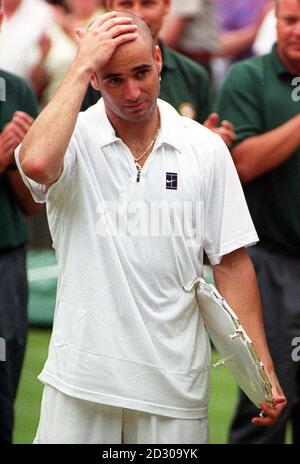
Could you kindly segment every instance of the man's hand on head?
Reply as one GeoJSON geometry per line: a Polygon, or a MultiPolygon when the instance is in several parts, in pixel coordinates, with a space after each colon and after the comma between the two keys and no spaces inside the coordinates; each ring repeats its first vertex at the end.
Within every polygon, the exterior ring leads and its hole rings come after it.
{"type": "Polygon", "coordinates": [[[226,120],[222,121],[220,127],[217,127],[219,121],[219,117],[217,113],[211,113],[208,118],[203,124],[205,127],[211,130],[217,134],[222,138],[224,142],[227,146],[229,148],[231,147],[233,142],[236,138],[236,133],[235,135],[234,127],[232,123],[226,120]]]}
{"type": "Polygon", "coordinates": [[[79,46],[77,55],[74,63],[81,68],[85,69],[90,75],[102,68],[107,64],[118,46],[137,39],[137,26],[132,23],[132,18],[117,16],[117,13],[113,11],[105,14],[99,18],[85,31],[78,29],[76,32],[79,39],[79,46]]]}
{"type": "Polygon", "coordinates": [[[3,172],[7,167],[10,164],[14,161],[14,151],[21,142],[26,134],[30,127],[33,122],[33,118],[26,113],[17,110],[14,114],[12,119],[4,128],[0,136],[0,172],[3,172]]]}

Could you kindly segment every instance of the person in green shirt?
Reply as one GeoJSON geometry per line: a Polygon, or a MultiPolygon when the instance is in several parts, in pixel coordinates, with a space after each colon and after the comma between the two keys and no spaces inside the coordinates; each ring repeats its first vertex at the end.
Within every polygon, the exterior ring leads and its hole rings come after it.
{"type": "Polygon", "coordinates": [[[300,229],[300,122],[299,89],[300,57],[300,0],[282,0],[277,2],[277,28],[278,40],[271,53],[239,63],[231,67],[225,80],[219,96],[218,110],[221,116],[230,119],[235,126],[237,136],[231,153],[243,185],[249,208],[260,239],[260,244],[249,251],[256,269],[262,299],[267,337],[275,366],[280,382],[288,400],[288,405],[277,423],[269,429],[263,429],[249,423],[254,409],[242,393],[231,428],[230,443],[265,443],[269,444],[284,443],[287,423],[291,419],[294,443],[300,443],[300,366],[292,349],[300,332],[300,229]]]}
{"type": "MultiPolygon", "coordinates": [[[[37,104],[35,96],[27,84],[21,78],[0,70],[0,273],[1,277],[0,286],[0,337],[5,350],[0,361],[0,444],[8,444],[12,442],[13,422],[13,408],[24,355],[27,331],[27,292],[26,259],[25,245],[28,239],[22,213],[32,214],[40,208],[33,201],[29,191],[24,185],[14,163],[14,150],[22,140],[37,114],[37,104]]],[[[0,25],[3,18],[0,0],[0,25]]]]}
{"type": "MultiPolygon", "coordinates": [[[[105,4],[108,10],[125,10],[135,14],[145,21],[149,28],[156,44],[160,46],[162,52],[163,62],[163,66],[161,74],[161,89],[159,98],[166,101],[176,108],[181,115],[194,119],[220,135],[228,147],[231,146],[232,142],[235,138],[234,128],[230,122],[226,121],[222,121],[220,127],[217,127],[219,120],[217,113],[211,113],[212,109],[212,104],[210,83],[210,79],[208,74],[204,67],[181,54],[164,45],[159,39],[159,34],[163,24],[164,17],[168,14],[172,0],[154,0],[150,2],[146,2],[143,0],[106,0],[105,4]]],[[[90,85],[82,106],[82,110],[85,110],[97,102],[100,96],[99,92],[90,85]]]]}

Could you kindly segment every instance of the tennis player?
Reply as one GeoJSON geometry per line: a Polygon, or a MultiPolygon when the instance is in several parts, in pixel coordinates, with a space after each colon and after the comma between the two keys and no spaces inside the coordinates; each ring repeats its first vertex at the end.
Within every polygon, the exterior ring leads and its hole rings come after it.
{"type": "Polygon", "coordinates": [[[205,251],[213,267],[216,286],[235,310],[254,343],[273,386],[274,408],[261,404],[266,417],[254,417],[256,424],[269,425],[275,422],[286,402],[278,382],[266,344],[254,271],[243,248],[258,241],[230,154],[220,137],[194,121],[180,116],[174,108],[158,98],[160,88],[161,54],[144,22],[132,14],[112,11],[97,19],[86,32],[78,31],[80,37],[78,53],[57,93],[32,126],[16,156],[20,172],[37,202],[46,202],[49,222],[59,268],[56,311],[48,358],[39,379],[45,384],[36,443],[96,443],[107,444],[130,443],[208,443],[207,413],[209,393],[210,347],[198,308],[192,282],[203,274],[203,255],[205,251]],[[80,107],[90,81],[103,97],[98,103],[80,114],[80,107]]]}

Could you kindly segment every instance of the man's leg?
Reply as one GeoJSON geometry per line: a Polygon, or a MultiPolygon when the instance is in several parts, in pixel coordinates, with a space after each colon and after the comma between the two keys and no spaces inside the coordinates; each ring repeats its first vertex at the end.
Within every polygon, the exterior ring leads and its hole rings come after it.
{"type": "Polygon", "coordinates": [[[292,257],[283,255],[272,250],[266,250],[262,246],[249,248],[249,253],[252,259],[256,272],[262,300],[265,326],[269,347],[279,380],[288,400],[288,404],[276,424],[270,427],[261,427],[251,424],[251,418],[257,415],[257,408],[248,400],[244,394],[240,393],[239,401],[230,431],[229,442],[237,444],[246,443],[279,444],[284,442],[287,423],[292,414],[293,407],[297,402],[299,395],[297,385],[297,372],[300,366],[292,360],[292,340],[295,335],[300,333],[300,260],[292,257]]]}
{"type": "Polygon", "coordinates": [[[0,293],[0,337],[5,341],[6,361],[0,361],[0,444],[8,444],[12,442],[14,414],[14,403],[17,391],[24,356],[28,326],[27,315],[27,299],[28,295],[26,273],[26,252],[24,248],[23,248],[0,254],[0,274],[1,278],[0,293]]]}
{"type": "Polygon", "coordinates": [[[176,419],[154,415],[142,412],[124,409],[123,430],[123,444],[208,444],[208,419],[188,420],[176,419]]]}
{"type": "Polygon", "coordinates": [[[122,430],[122,409],[91,402],[83,400],[66,395],[47,384],[44,388],[41,409],[40,420],[37,433],[34,442],[36,444],[121,444],[122,430]]]}

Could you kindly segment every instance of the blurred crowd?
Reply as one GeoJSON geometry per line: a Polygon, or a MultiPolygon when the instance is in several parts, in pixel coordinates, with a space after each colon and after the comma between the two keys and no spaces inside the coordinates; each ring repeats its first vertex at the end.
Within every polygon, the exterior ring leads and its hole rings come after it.
{"type": "MultiPolygon", "coordinates": [[[[32,86],[42,107],[48,102],[61,81],[76,52],[76,29],[86,27],[98,15],[105,11],[104,1],[98,0],[3,0],[4,17],[0,38],[0,65],[1,69],[14,73],[26,79],[32,86]]],[[[210,70],[215,88],[220,86],[225,70],[232,62],[270,51],[275,35],[274,0],[218,0],[188,1],[174,0],[170,12],[165,21],[161,35],[165,44],[199,62],[210,70]]],[[[124,1],[120,6],[125,10],[128,2],[124,1]]]]}
{"type": "MultiPolygon", "coordinates": [[[[0,41],[0,69],[17,75],[26,80],[34,90],[41,110],[48,103],[61,82],[76,53],[77,47],[76,29],[87,27],[97,16],[105,13],[108,2],[97,0],[3,0],[2,5],[4,15],[1,28],[0,41]]],[[[158,32],[164,44],[182,53],[203,65],[209,73],[212,92],[214,96],[222,83],[226,71],[231,63],[254,55],[269,52],[275,39],[274,0],[192,0],[186,1],[172,0],[170,12],[162,19],[163,27],[158,32]]],[[[34,246],[52,246],[48,230],[45,211],[35,217],[26,220],[34,246]]],[[[131,0],[118,1],[118,9],[132,9],[136,3],[131,0]]],[[[94,94],[91,87],[83,106],[84,110],[99,98],[98,93],[90,99],[89,94],[94,94]]],[[[145,11],[149,10],[151,23],[151,8],[155,2],[143,1],[145,11]]],[[[190,114],[193,118],[194,110],[182,111],[185,116],[190,114]]]]}
{"type": "Polygon", "coordinates": [[[47,2],[43,0],[4,0],[3,4],[4,10],[4,19],[0,39],[0,67],[4,70],[14,73],[26,79],[31,84],[37,95],[41,106],[45,105],[49,100],[58,86],[76,53],[76,28],[85,27],[94,20],[96,16],[104,12],[104,8],[100,0],[51,0],[47,2]]]}

